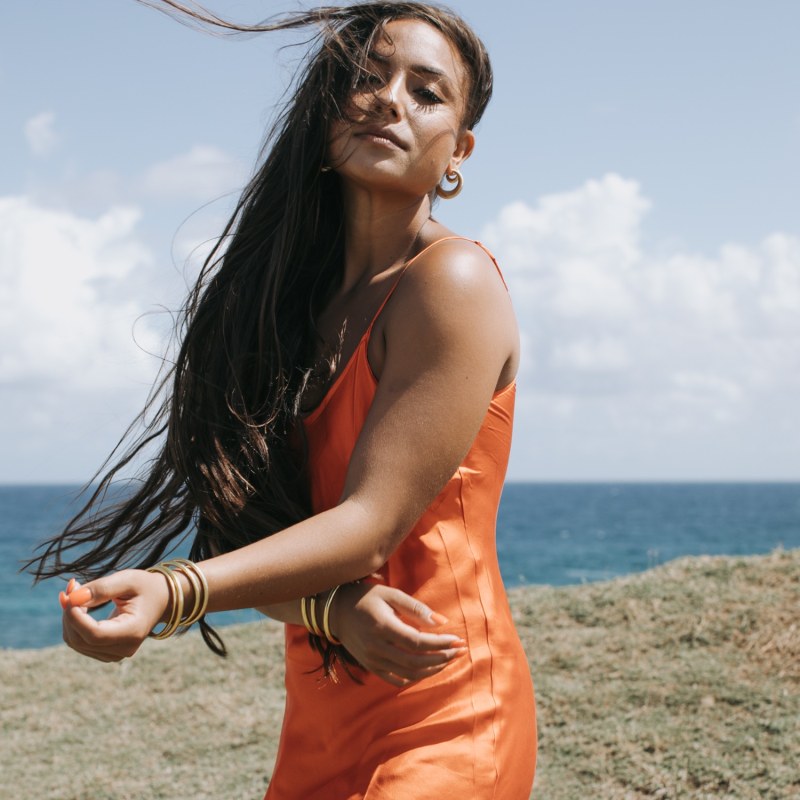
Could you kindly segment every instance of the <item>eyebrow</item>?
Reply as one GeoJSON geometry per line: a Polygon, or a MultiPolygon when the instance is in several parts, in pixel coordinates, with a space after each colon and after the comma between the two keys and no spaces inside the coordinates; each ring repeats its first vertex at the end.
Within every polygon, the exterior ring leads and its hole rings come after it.
{"type": "MultiPolygon", "coordinates": [[[[410,70],[415,73],[426,75],[441,79],[450,83],[450,78],[443,70],[427,65],[418,64],[410,66],[410,70]]],[[[370,51],[369,58],[383,64],[389,63],[389,58],[375,51],[370,51]]]]}

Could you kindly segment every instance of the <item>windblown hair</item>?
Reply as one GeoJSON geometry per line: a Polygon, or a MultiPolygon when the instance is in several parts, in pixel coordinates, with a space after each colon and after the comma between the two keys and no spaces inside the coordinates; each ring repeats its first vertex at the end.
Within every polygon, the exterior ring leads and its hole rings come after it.
{"type": "MultiPolygon", "coordinates": [[[[342,279],[344,224],[338,175],[324,170],[330,125],[346,118],[347,100],[356,82],[369,68],[369,53],[387,21],[399,19],[421,20],[440,30],[455,47],[466,68],[464,127],[475,127],[491,96],[492,72],[485,48],[468,26],[448,9],[415,2],[369,2],[345,7],[328,6],[275,18],[256,25],[241,25],[221,19],[197,4],[166,0],[138,0],[187,24],[212,32],[248,34],[293,29],[313,28],[310,53],[299,71],[292,97],[267,135],[259,167],[245,189],[187,298],[176,331],[180,346],[173,364],[166,363],[145,407],[84,492],[85,504],[60,534],[43,543],[27,566],[38,580],[71,572],[89,580],[118,568],[150,566],[194,532],[189,558],[200,560],[244,546],[299,521],[311,513],[304,466],[300,405],[320,342],[316,321],[342,279]],[[135,479],[119,494],[120,474],[155,451],[135,479]]],[[[200,621],[203,637],[213,651],[224,656],[224,642],[205,620],[200,621]]]]}

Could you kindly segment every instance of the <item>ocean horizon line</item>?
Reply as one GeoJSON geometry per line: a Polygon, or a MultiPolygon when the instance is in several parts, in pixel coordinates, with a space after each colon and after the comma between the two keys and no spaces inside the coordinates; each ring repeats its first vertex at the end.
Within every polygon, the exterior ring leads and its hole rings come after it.
{"type": "MultiPolygon", "coordinates": [[[[638,485],[659,486],[724,486],[747,485],[800,485],[800,477],[782,478],[762,478],[565,478],[507,479],[504,485],[571,486],[634,486],[638,485]]],[[[86,490],[99,484],[88,484],[77,481],[0,481],[0,489],[11,488],[61,488],[73,490],[86,490]]],[[[110,485],[122,484],[140,479],[133,478],[116,481],[110,485]]]]}

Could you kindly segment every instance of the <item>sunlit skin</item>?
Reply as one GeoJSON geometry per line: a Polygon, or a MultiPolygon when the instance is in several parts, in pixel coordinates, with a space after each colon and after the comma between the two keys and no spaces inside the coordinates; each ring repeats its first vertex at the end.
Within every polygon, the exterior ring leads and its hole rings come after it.
{"type": "MultiPolygon", "coordinates": [[[[468,241],[441,242],[414,262],[375,325],[368,349],[369,363],[379,380],[372,406],[353,452],[340,504],[256,543],[200,563],[210,585],[209,611],[256,607],[283,621],[301,625],[298,598],[354,581],[381,568],[457,468],[480,428],[493,393],[513,381],[519,359],[518,331],[507,292],[488,256],[468,241]]],[[[377,41],[373,61],[380,78],[358,88],[351,101],[355,122],[331,130],[329,162],[341,178],[346,224],[343,282],[320,319],[322,335],[330,344],[345,326],[341,363],[345,363],[406,259],[452,232],[431,218],[431,195],[447,170],[461,166],[474,147],[474,136],[463,124],[466,71],[448,39],[424,22],[400,20],[386,24],[387,39],[377,41]]],[[[365,667],[396,686],[438,672],[462,651],[456,637],[429,630],[439,622],[430,609],[392,587],[361,584],[340,589],[331,616],[331,631],[365,667]]],[[[75,650],[103,661],[116,661],[133,654],[157,623],[167,616],[169,595],[163,575],[126,569],[91,582],[65,595],[64,639],[75,650]],[[96,622],[86,610],[110,599],[115,603],[112,618],[96,622]]],[[[191,585],[181,576],[188,604],[193,602],[191,585]]]]}
{"type": "Polygon", "coordinates": [[[334,126],[330,136],[329,162],[343,180],[346,201],[357,203],[360,191],[371,195],[386,194],[392,206],[413,202],[436,186],[446,169],[456,169],[472,152],[475,137],[463,125],[464,105],[463,86],[468,77],[459,57],[450,44],[435,28],[417,21],[399,20],[385,25],[385,35],[377,40],[368,65],[369,72],[361,77],[346,111],[353,122],[343,121],[334,126]]]}

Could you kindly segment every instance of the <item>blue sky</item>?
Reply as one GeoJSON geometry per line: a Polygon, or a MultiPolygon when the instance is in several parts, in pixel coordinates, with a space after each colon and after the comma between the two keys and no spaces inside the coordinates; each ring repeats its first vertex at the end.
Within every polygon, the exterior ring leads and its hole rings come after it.
{"type": "MultiPolygon", "coordinates": [[[[800,6],[793,2],[627,2],[491,3],[466,1],[451,3],[482,35],[494,60],[496,86],[459,199],[439,205],[438,216],[459,232],[483,239],[494,248],[510,282],[526,346],[510,478],[523,479],[800,479],[800,423],[794,407],[800,397],[800,64],[796,46],[800,6]]],[[[143,401],[158,360],[142,351],[162,352],[166,316],[149,312],[179,305],[184,279],[196,269],[192,249],[214,234],[254,161],[263,132],[286,85],[297,53],[278,35],[229,42],[199,35],[129,0],[41,1],[6,4],[0,14],[0,142],[4,156],[0,179],[0,399],[3,407],[0,481],[78,481],[89,477],[143,401]]],[[[212,8],[237,19],[255,20],[296,6],[269,1],[208,2],[212,8]]]]}

